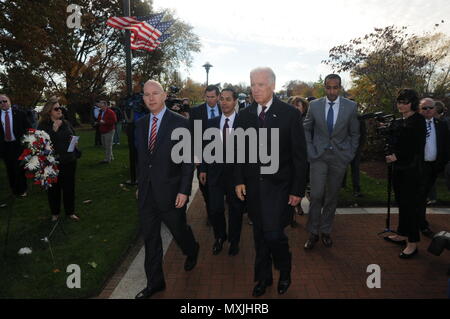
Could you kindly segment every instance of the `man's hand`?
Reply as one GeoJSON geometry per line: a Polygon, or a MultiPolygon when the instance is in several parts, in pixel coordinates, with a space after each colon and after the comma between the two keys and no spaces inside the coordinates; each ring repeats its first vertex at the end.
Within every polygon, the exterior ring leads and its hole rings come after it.
{"type": "Polygon", "coordinates": [[[177,197],[176,198],[175,207],[177,208],[181,208],[186,204],[188,197],[188,196],[184,194],[178,193],[177,197]]]}
{"type": "Polygon", "coordinates": [[[387,163],[391,163],[397,161],[397,159],[395,155],[396,154],[392,154],[385,157],[387,163]]]}
{"type": "Polygon", "coordinates": [[[106,122],[104,120],[100,120],[100,124],[104,124],[106,122]]]}
{"type": "Polygon", "coordinates": [[[302,199],[303,198],[293,195],[289,195],[289,200],[288,204],[294,207],[298,206],[300,203],[302,199]]]}
{"type": "Polygon", "coordinates": [[[242,201],[246,200],[245,199],[246,193],[246,186],[244,184],[240,184],[235,187],[235,191],[238,198],[242,201]]]}
{"type": "Polygon", "coordinates": [[[199,175],[199,180],[202,185],[205,185],[206,184],[207,174],[206,172],[201,172],[199,175]]]}
{"type": "Polygon", "coordinates": [[[136,190],[136,195],[135,193],[136,197],[136,200],[138,200],[138,190],[136,190]]]}

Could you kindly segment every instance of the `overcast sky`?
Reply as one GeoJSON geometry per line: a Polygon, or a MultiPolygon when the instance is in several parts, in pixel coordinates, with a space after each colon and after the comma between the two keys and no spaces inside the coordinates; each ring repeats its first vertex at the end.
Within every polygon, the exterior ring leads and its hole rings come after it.
{"type": "MultiPolygon", "coordinates": [[[[296,0],[230,0],[222,1],[200,0],[154,0],[154,9],[171,8],[176,10],[175,17],[194,26],[193,32],[199,36],[202,45],[201,52],[194,55],[194,61],[190,69],[182,69],[181,73],[184,78],[188,76],[199,82],[206,81],[206,73],[202,65],[207,61],[214,65],[210,72],[209,83],[227,82],[236,84],[242,82],[249,83],[249,72],[252,68],[260,66],[271,66],[277,75],[277,91],[289,80],[316,81],[320,75],[324,76],[332,71],[320,61],[327,58],[329,50],[336,45],[345,43],[352,39],[372,32],[374,27],[384,27],[389,25],[408,26],[409,30],[420,34],[425,31],[433,31],[434,24],[446,20],[439,30],[450,35],[450,5],[448,0],[317,0],[312,1],[296,0]]],[[[348,86],[348,76],[344,76],[344,86],[348,86]]]]}

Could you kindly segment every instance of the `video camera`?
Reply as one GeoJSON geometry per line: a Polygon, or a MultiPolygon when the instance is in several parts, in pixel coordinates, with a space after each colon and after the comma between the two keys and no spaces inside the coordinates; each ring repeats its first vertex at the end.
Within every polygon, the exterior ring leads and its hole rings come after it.
{"type": "Polygon", "coordinates": [[[178,113],[189,112],[189,105],[187,105],[183,104],[183,99],[177,98],[177,94],[178,94],[180,90],[178,87],[174,86],[170,86],[169,89],[169,93],[165,102],[166,106],[173,111],[178,113]]]}
{"type": "Polygon", "coordinates": [[[375,119],[377,122],[376,130],[377,136],[385,138],[385,144],[384,151],[387,156],[393,153],[392,145],[395,145],[397,129],[401,123],[401,119],[396,119],[394,114],[386,114],[383,112],[375,112],[373,113],[368,113],[361,115],[360,119],[364,120],[375,119]]]}

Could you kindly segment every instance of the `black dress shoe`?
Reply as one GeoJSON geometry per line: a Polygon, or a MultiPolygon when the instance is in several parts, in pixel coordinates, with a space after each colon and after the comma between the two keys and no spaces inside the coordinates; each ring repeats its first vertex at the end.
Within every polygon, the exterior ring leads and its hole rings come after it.
{"type": "Polygon", "coordinates": [[[187,257],[185,262],[184,267],[185,271],[189,271],[193,269],[196,265],[199,251],[199,245],[196,241],[196,246],[195,250],[194,255],[190,256],[187,257]]]}
{"type": "Polygon", "coordinates": [[[224,240],[221,238],[217,239],[216,239],[214,244],[213,247],[213,255],[217,255],[218,254],[222,251],[223,247],[224,240]]]}
{"type": "Polygon", "coordinates": [[[406,245],[406,240],[394,240],[387,236],[388,237],[383,237],[385,241],[386,240],[388,242],[393,243],[399,245],[406,245]]]}
{"type": "Polygon", "coordinates": [[[416,249],[412,252],[413,253],[407,254],[402,251],[399,256],[400,258],[405,259],[409,259],[411,258],[418,253],[418,249],[416,246],[416,249]]]}
{"type": "Polygon", "coordinates": [[[331,247],[333,243],[329,234],[322,234],[321,238],[322,242],[323,243],[325,247],[331,247]]]}
{"type": "Polygon", "coordinates": [[[239,245],[234,243],[231,243],[230,245],[228,254],[231,256],[236,256],[239,252],[239,245]]]}
{"type": "Polygon", "coordinates": [[[311,234],[309,238],[306,242],[304,246],[305,251],[306,250],[310,250],[314,247],[315,243],[319,240],[319,236],[317,235],[311,234]]]}
{"type": "Polygon", "coordinates": [[[288,276],[280,276],[280,278],[278,284],[278,294],[282,294],[286,293],[291,283],[291,279],[290,275],[286,275],[288,276]]]}
{"type": "Polygon", "coordinates": [[[155,287],[148,287],[144,289],[135,296],[135,299],[147,299],[157,292],[161,291],[165,289],[165,284],[160,285],[155,287]]]}
{"type": "Polygon", "coordinates": [[[427,227],[428,228],[426,228],[422,230],[421,231],[422,235],[429,238],[433,238],[435,234],[431,229],[427,227]]]}
{"type": "Polygon", "coordinates": [[[266,287],[267,287],[272,285],[273,281],[271,280],[264,280],[262,281],[258,281],[257,285],[254,287],[252,295],[254,297],[258,297],[263,295],[264,293],[265,295],[266,287]]]}

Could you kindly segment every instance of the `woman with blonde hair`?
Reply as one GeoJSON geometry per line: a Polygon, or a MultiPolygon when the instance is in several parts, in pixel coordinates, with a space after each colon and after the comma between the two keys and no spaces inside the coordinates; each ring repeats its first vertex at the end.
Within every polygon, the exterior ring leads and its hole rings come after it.
{"type": "Polygon", "coordinates": [[[48,133],[52,142],[56,158],[59,162],[58,166],[59,170],[58,180],[48,190],[48,199],[53,221],[57,221],[59,217],[61,202],[61,196],[63,199],[64,207],[66,215],[72,220],[79,221],[79,217],[75,213],[75,176],[77,157],[75,152],[68,152],[68,148],[70,144],[72,137],[75,133],[70,123],[64,119],[61,106],[59,104],[57,97],[51,97],[45,105],[40,113],[40,118],[38,126],[38,130],[43,130],[48,133]]]}

